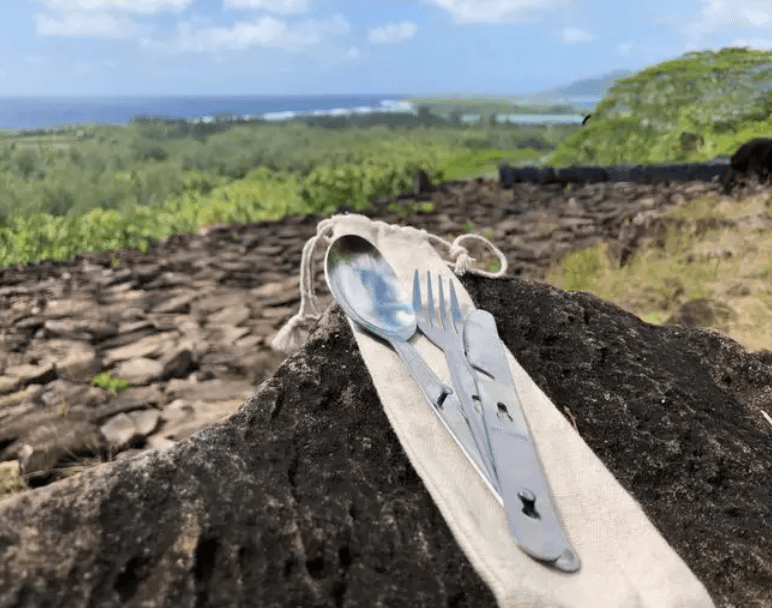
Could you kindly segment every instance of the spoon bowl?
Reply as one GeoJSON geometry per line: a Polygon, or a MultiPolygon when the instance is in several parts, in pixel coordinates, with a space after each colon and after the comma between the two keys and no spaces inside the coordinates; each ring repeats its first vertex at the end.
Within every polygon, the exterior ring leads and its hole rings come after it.
{"type": "Polygon", "coordinates": [[[325,263],[327,284],[333,296],[347,315],[363,327],[384,338],[406,341],[416,333],[417,325],[415,312],[391,265],[369,241],[358,235],[345,235],[333,241],[327,253],[325,263]]]}

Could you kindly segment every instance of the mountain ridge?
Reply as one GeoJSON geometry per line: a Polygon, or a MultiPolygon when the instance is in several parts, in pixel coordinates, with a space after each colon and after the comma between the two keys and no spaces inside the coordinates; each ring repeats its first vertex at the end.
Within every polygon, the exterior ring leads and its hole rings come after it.
{"type": "Polygon", "coordinates": [[[619,69],[607,73],[601,76],[593,78],[588,78],[575,81],[565,86],[541,92],[540,95],[580,96],[594,96],[599,97],[603,96],[606,92],[616,81],[633,73],[632,70],[619,69]]]}

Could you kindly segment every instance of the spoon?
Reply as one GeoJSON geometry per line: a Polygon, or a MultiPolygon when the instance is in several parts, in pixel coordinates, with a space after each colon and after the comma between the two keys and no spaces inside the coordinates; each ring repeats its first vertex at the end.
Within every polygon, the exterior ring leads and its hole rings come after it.
{"type": "Polygon", "coordinates": [[[427,398],[433,405],[440,405],[453,390],[439,381],[418,352],[408,341],[417,331],[416,315],[390,264],[370,242],[357,235],[344,235],[332,243],[327,253],[325,264],[327,281],[332,295],[347,315],[360,326],[388,342],[411,372],[427,398]]]}
{"type": "Polygon", "coordinates": [[[325,260],[326,280],[331,293],[348,317],[360,327],[387,341],[396,352],[427,400],[434,406],[433,410],[496,497],[502,503],[501,497],[493,482],[483,471],[481,459],[466,421],[463,417],[459,399],[452,389],[441,381],[412,344],[408,341],[417,331],[416,314],[410,301],[392,267],[373,244],[359,235],[342,235],[330,245],[325,260]]]}

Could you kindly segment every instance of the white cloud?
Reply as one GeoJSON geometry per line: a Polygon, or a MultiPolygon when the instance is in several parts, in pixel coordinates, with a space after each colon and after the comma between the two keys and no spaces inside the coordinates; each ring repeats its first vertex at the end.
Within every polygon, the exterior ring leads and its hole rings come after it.
{"type": "Polygon", "coordinates": [[[700,46],[700,40],[705,36],[728,27],[746,27],[764,29],[772,29],[772,4],[767,0],[701,0],[702,8],[698,19],[686,24],[682,29],[687,38],[687,45],[693,47],[700,46]]]}
{"type": "Polygon", "coordinates": [[[620,55],[628,55],[633,47],[632,43],[621,43],[616,46],[616,53],[620,55]]]}
{"type": "Polygon", "coordinates": [[[347,57],[350,59],[355,59],[359,57],[360,53],[359,49],[356,47],[352,47],[348,49],[347,53],[347,57]]]}
{"type": "Polygon", "coordinates": [[[276,48],[295,51],[323,42],[328,36],[348,33],[350,26],[341,15],[322,21],[311,21],[294,25],[266,16],[254,22],[239,22],[229,27],[209,27],[197,29],[189,23],[184,23],[179,26],[177,39],[174,44],[174,49],[181,52],[208,52],[224,50],[244,50],[252,48],[276,48]]]}
{"type": "Polygon", "coordinates": [[[558,3],[553,0],[429,0],[448,11],[456,22],[462,24],[487,24],[500,25],[506,23],[514,23],[528,20],[537,12],[544,9],[554,9],[558,3]]]}
{"type": "Polygon", "coordinates": [[[309,0],[224,0],[225,8],[248,9],[260,9],[270,12],[282,14],[302,13],[308,10],[309,0]]]}
{"type": "Polygon", "coordinates": [[[562,38],[564,42],[573,44],[574,43],[582,43],[592,41],[594,37],[584,30],[574,27],[564,27],[562,31],[562,38]]]}
{"type": "Polygon", "coordinates": [[[39,35],[52,36],[111,38],[124,38],[132,36],[136,31],[136,24],[124,17],[118,17],[107,14],[95,13],[91,14],[83,13],[73,13],[54,17],[46,15],[36,15],[36,31],[39,35]]]}
{"type": "Polygon", "coordinates": [[[45,13],[35,15],[36,31],[39,35],[50,36],[105,38],[128,38],[136,35],[145,28],[131,17],[136,16],[147,16],[166,11],[180,11],[189,5],[193,0],[43,0],[42,4],[49,10],[45,13]]]}
{"type": "Polygon", "coordinates": [[[170,10],[175,11],[182,10],[192,3],[192,0],[44,0],[44,4],[49,8],[60,13],[95,12],[104,12],[114,14],[129,14],[150,15],[170,10]]]}
{"type": "Polygon", "coordinates": [[[389,24],[370,29],[368,33],[369,42],[373,44],[397,44],[414,37],[418,27],[413,22],[403,21],[402,22],[389,24]]]}

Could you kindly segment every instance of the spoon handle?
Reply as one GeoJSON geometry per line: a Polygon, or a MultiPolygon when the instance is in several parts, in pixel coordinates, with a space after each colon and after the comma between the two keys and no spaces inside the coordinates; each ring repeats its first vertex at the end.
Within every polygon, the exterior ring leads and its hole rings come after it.
{"type": "Polygon", "coordinates": [[[396,340],[390,340],[391,345],[397,353],[426,398],[433,406],[441,408],[447,396],[453,393],[452,388],[442,383],[414,346],[406,341],[396,340]]]}
{"type": "Polygon", "coordinates": [[[413,345],[406,341],[390,340],[390,343],[422,392],[425,398],[432,406],[435,414],[467,458],[499,503],[504,504],[496,480],[490,477],[481,455],[478,450],[468,422],[463,414],[461,404],[458,397],[450,387],[442,383],[413,345]]]}

